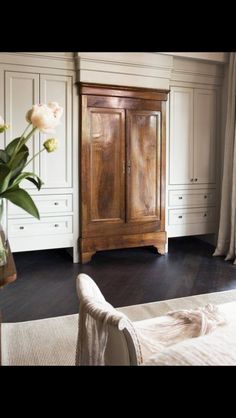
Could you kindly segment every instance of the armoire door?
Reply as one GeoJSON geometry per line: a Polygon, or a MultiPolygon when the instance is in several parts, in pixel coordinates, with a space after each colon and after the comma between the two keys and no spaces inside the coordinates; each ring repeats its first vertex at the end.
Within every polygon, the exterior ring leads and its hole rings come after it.
{"type": "Polygon", "coordinates": [[[131,224],[157,221],[156,230],[160,227],[161,211],[161,119],[161,113],[158,111],[127,110],[127,196],[126,200],[127,204],[127,222],[131,224]]]}
{"type": "Polygon", "coordinates": [[[124,136],[125,126],[125,112],[123,109],[96,107],[87,107],[87,99],[85,95],[83,98],[84,108],[82,126],[82,153],[83,157],[81,162],[82,168],[81,182],[83,215],[82,228],[84,236],[87,234],[102,235],[113,231],[113,228],[125,222],[125,190],[124,186],[125,168],[125,140],[124,136]]]}

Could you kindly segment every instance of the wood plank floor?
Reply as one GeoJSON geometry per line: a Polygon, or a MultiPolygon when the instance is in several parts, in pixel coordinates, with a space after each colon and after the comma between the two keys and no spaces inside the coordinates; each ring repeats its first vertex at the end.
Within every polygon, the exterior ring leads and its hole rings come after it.
{"type": "Polygon", "coordinates": [[[14,256],[18,273],[18,277],[16,281],[4,287],[0,292],[0,306],[3,322],[15,322],[78,313],[78,303],[75,285],[76,278],[79,272],[84,272],[90,275],[96,282],[107,300],[116,307],[162,300],[198,294],[221,291],[236,288],[236,267],[230,262],[225,262],[223,257],[212,257],[214,248],[210,245],[195,238],[178,238],[169,240],[169,253],[164,256],[159,256],[153,247],[105,251],[96,254],[88,265],[73,264],[69,255],[63,250],[55,250],[21,253],[16,253],[14,256]]]}

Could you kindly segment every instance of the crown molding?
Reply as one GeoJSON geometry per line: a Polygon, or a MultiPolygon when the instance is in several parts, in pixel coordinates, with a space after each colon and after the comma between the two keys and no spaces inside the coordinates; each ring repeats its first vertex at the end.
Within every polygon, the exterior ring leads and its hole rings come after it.
{"type": "Polygon", "coordinates": [[[34,66],[50,68],[66,69],[71,70],[75,70],[75,61],[73,52],[6,52],[2,53],[1,51],[0,56],[0,63],[17,65],[34,66]]]}
{"type": "Polygon", "coordinates": [[[174,57],[173,62],[173,67],[171,77],[171,84],[176,81],[204,84],[220,85],[224,76],[224,66],[213,63],[187,59],[186,58],[174,57]]]}
{"type": "Polygon", "coordinates": [[[76,53],[75,56],[77,75],[77,80],[83,82],[100,83],[122,85],[153,88],[169,89],[171,85],[179,82],[213,86],[222,84],[222,79],[224,75],[224,66],[218,63],[210,61],[176,56],[172,56],[166,53],[76,53]]]}
{"type": "Polygon", "coordinates": [[[229,58],[229,53],[227,52],[164,52],[160,54],[162,54],[174,56],[187,58],[190,59],[199,60],[223,64],[227,63],[229,58]]]}
{"type": "Polygon", "coordinates": [[[177,56],[176,52],[174,57],[170,53],[122,52],[97,52],[93,53],[87,52],[15,52],[4,53],[0,53],[0,63],[7,64],[25,66],[25,69],[37,67],[44,68],[66,70],[76,72],[77,81],[93,83],[118,85],[122,86],[168,89],[176,83],[188,83],[206,85],[220,85],[224,76],[224,70],[225,66],[215,62],[210,61],[177,56]]]}
{"type": "Polygon", "coordinates": [[[132,86],[152,88],[169,89],[169,81],[172,69],[172,64],[173,58],[168,56],[160,56],[155,53],[128,53],[77,53],[75,57],[77,73],[77,80],[83,82],[88,82],[101,83],[132,86]]]}

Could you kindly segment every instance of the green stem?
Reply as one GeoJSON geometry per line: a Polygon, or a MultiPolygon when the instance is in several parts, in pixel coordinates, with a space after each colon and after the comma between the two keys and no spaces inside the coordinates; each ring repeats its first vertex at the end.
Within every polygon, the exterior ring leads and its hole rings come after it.
{"type": "Polygon", "coordinates": [[[15,157],[17,153],[20,149],[26,142],[32,134],[37,128],[35,126],[28,135],[24,138],[24,135],[28,129],[32,124],[29,124],[26,128],[21,136],[19,141],[14,151],[8,164],[10,166],[15,157]],[[22,141],[23,138],[24,140],[22,141]]]}
{"type": "Polygon", "coordinates": [[[26,143],[31,136],[33,135],[34,131],[38,129],[37,127],[34,127],[32,130],[23,140],[20,147],[20,149],[22,145],[26,144],[26,143]]]}
{"type": "Polygon", "coordinates": [[[27,131],[31,125],[31,124],[32,123],[28,124],[26,128],[22,134],[15,150],[14,155],[15,156],[19,148],[19,146],[23,137],[24,137],[24,135],[27,131]]]}
{"type": "Polygon", "coordinates": [[[46,149],[44,148],[42,149],[31,158],[24,167],[24,168],[30,163],[31,163],[32,160],[36,157],[42,152],[46,149]]]}

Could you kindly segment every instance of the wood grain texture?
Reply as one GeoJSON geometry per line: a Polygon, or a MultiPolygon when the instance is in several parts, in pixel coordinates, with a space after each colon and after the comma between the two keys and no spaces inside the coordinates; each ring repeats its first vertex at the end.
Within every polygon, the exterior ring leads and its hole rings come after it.
{"type": "Polygon", "coordinates": [[[166,240],[165,227],[165,103],[167,92],[154,90],[111,86],[81,84],[80,88],[81,96],[81,115],[82,123],[80,141],[81,158],[80,167],[81,204],[80,208],[81,220],[80,250],[81,262],[85,262],[96,250],[144,245],[155,245],[163,254],[166,240]],[[155,241],[157,232],[165,233],[155,241]],[[86,246],[93,242],[92,248],[86,246]]]}
{"type": "Polygon", "coordinates": [[[147,111],[127,111],[127,160],[128,164],[127,177],[127,222],[135,222],[140,221],[144,222],[152,220],[157,220],[156,230],[160,230],[160,176],[161,178],[160,165],[161,156],[160,153],[160,113],[147,111]]]}
{"type": "Polygon", "coordinates": [[[93,95],[100,96],[98,95],[107,96],[128,97],[145,99],[150,100],[167,101],[169,90],[157,90],[153,89],[125,86],[105,85],[93,83],[81,83],[79,87],[80,94],[93,95]]]}
{"type": "Polygon", "coordinates": [[[108,109],[101,109],[89,108],[89,130],[90,134],[89,141],[90,165],[88,174],[88,182],[91,188],[90,211],[89,216],[91,222],[99,222],[102,227],[102,222],[124,222],[124,171],[124,110],[108,109]]]}
{"type": "Polygon", "coordinates": [[[82,263],[86,262],[90,260],[92,256],[96,251],[110,249],[129,248],[141,246],[150,246],[152,245],[162,254],[166,253],[164,249],[166,240],[166,232],[152,232],[154,233],[149,233],[130,235],[127,234],[118,236],[91,238],[80,238],[81,261],[82,263]]]}
{"type": "Polygon", "coordinates": [[[151,110],[155,111],[157,110],[161,110],[161,102],[156,100],[147,100],[136,98],[132,98],[101,96],[87,96],[87,100],[89,108],[90,107],[103,107],[108,108],[113,107],[119,109],[119,108],[124,109],[130,109],[136,110],[134,109],[151,110]]]}

